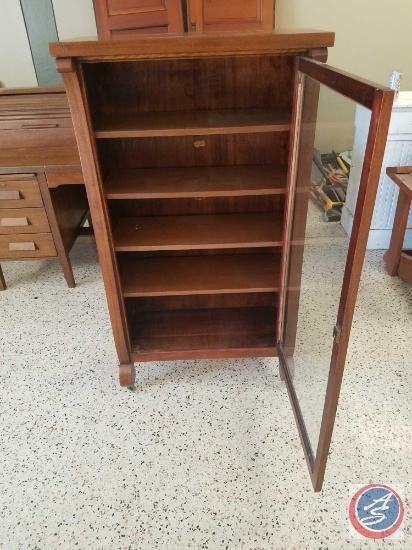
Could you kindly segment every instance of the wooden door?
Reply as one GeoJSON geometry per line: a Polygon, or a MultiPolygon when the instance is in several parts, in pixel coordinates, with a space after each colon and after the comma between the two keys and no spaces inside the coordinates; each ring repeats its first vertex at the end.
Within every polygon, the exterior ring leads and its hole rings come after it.
{"type": "Polygon", "coordinates": [[[181,4],[181,0],[93,0],[99,37],[107,38],[124,34],[167,33],[179,33],[183,32],[183,26],[181,4]]]}
{"type": "MultiPolygon", "coordinates": [[[[337,408],[350,333],[386,142],[394,93],[387,89],[307,58],[297,58],[291,151],[284,226],[285,246],[282,259],[278,333],[279,337],[278,347],[281,374],[286,383],[315,491],[321,491],[337,408]],[[321,210],[309,199],[313,190],[312,161],[314,146],[327,148],[339,143],[348,128],[347,120],[342,118],[342,112],[355,119],[361,113],[371,119],[363,167],[355,167],[360,176],[360,189],[350,238],[339,223],[332,224],[325,221],[321,210]]],[[[347,139],[353,143],[353,132],[347,139]]],[[[369,330],[366,325],[360,330],[369,330]]]]}
{"type": "Polygon", "coordinates": [[[274,29],[274,12],[275,0],[187,0],[188,18],[188,22],[189,32],[197,32],[201,33],[225,31],[247,31],[270,30],[274,29]]]}

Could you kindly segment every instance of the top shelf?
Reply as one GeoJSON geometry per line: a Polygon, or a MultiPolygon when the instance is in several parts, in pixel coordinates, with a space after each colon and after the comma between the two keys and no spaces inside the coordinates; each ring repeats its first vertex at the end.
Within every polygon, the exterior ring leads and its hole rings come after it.
{"type": "Polygon", "coordinates": [[[289,110],[283,109],[255,108],[257,109],[233,109],[213,110],[128,113],[107,115],[96,122],[94,135],[98,138],[158,137],[163,136],[198,136],[202,135],[277,132],[289,131],[291,127],[291,114],[289,110]]]}

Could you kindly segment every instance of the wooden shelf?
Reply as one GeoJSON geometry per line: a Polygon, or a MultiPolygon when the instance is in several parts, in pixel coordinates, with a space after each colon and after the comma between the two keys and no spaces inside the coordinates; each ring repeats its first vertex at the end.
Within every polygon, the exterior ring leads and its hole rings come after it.
{"type": "Polygon", "coordinates": [[[282,219],[280,215],[275,213],[260,213],[258,214],[230,214],[179,216],[163,216],[128,218],[121,218],[116,226],[113,237],[116,251],[178,250],[270,247],[282,245],[282,219]]]}
{"type": "Polygon", "coordinates": [[[134,258],[123,262],[121,268],[121,280],[123,297],[130,297],[211,294],[262,292],[269,292],[278,291],[279,285],[280,254],[249,254],[245,255],[203,256],[159,258],[134,258]]]}
{"type": "Polygon", "coordinates": [[[137,312],[129,321],[132,355],[133,361],[193,359],[220,357],[253,357],[276,356],[276,309],[273,305],[268,307],[240,308],[197,309],[146,312],[137,312]]]}
{"type": "Polygon", "coordinates": [[[206,197],[231,196],[264,195],[284,194],[286,190],[287,171],[286,167],[274,165],[257,165],[252,166],[197,167],[183,168],[162,168],[115,170],[110,171],[105,182],[105,191],[107,199],[138,199],[159,198],[206,197]]]}
{"type": "Polygon", "coordinates": [[[239,109],[176,111],[132,113],[109,115],[95,122],[95,138],[155,137],[160,136],[176,136],[249,133],[290,131],[291,125],[291,114],[289,110],[283,109],[255,108],[257,109],[239,109]]]}

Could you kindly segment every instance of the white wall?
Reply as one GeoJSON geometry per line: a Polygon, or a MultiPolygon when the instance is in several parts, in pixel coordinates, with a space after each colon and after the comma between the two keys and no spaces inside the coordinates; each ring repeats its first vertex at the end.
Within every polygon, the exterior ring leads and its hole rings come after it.
{"type": "MultiPolygon", "coordinates": [[[[412,0],[346,0],[342,3],[335,0],[276,0],[276,28],[308,28],[332,31],[336,34],[335,47],[330,49],[328,63],[336,67],[384,85],[388,84],[390,72],[397,69],[404,73],[402,90],[412,90],[412,0]]],[[[354,107],[346,100],[322,88],[319,108],[316,145],[322,152],[329,152],[333,149],[338,152],[352,148],[354,131],[354,107]]]]}
{"type": "Polygon", "coordinates": [[[412,0],[345,0],[344,2],[336,0],[276,0],[276,26],[287,28],[304,27],[336,32],[335,48],[330,49],[329,64],[383,84],[387,84],[390,72],[399,68],[404,74],[403,90],[412,90],[412,0]]]}
{"type": "Polygon", "coordinates": [[[19,0],[0,0],[0,84],[4,87],[37,86],[37,81],[26,31],[23,17],[19,0]]]}
{"type": "MultiPolygon", "coordinates": [[[[0,0],[0,86],[5,87],[37,86],[37,81],[19,0],[0,0]]],[[[97,33],[92,0],[53,0],[53,5],[59,39],[64,40],[79,37],[88,37],[97,36],[97,33]]]]}
{"type": "Polygon", "coordinates": [[[64,40],[82,37],[92,37],[97,36],[97,34],[93,4],[93,0],[53,0],[53,4],[59,40],[64,40]]]}

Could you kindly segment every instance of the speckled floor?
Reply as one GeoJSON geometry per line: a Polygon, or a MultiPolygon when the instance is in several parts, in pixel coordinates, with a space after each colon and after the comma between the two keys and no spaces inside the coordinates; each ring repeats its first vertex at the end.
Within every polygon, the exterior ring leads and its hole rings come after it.
{"type": "Polygon", "coordinates": [[[334,550],[350,548],[412,548],[410,521],[410,493],[412,482],[412,371],[410,348],[412,333],[412,289],[384,273],[381,252],[369,252],[354,325],[338,415],[323,491],[319,494],[313,493],[285,387],[279,379],[277,360],[198,361],[149,364],[138,369],[136,392],[118,387],[117,362],[97,258],[93,244],[77,243],[72,255],[78,287],[68,290],[56,262],[4,263],[3,268],[10,289],[0,294],[1,408],[0,548],[10,550],[21,549],[44,550],[65,549],[98,550],[159,549],[334,550]],[[406,508],[405,540],[381,542],[349,540],[347,514],[349,485],[369,482],[405,484],[406,508]]]}

